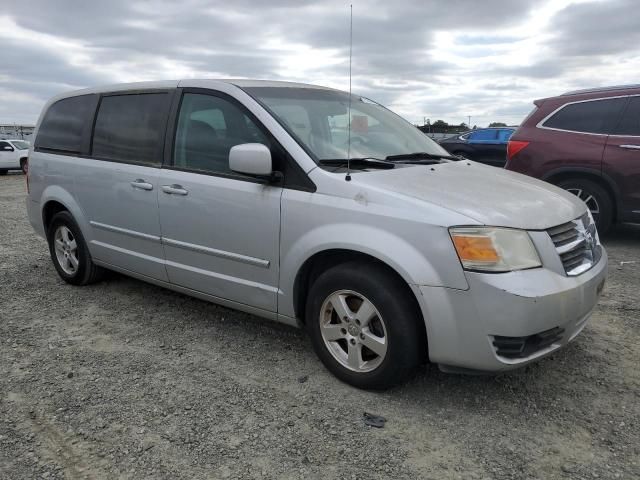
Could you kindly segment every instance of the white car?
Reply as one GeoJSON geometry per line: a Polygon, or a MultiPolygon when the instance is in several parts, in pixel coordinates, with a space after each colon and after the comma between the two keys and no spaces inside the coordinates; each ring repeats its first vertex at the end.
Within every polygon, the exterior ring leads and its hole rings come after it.
{"type": "Polygon", "coordinates": [[[17,140],[0,140],[0,175],[6,175],[8,170],[21,170],[26,174],[28,166],[28,153],[30,145],[27,141],[15,139],[17,140]]]}

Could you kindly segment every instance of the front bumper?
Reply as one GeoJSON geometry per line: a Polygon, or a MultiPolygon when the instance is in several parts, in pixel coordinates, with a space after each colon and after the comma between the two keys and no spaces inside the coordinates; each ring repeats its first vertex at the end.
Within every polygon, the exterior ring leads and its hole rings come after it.
{"type": "Polygon", "coordinates": [[[546,268],[542,268],[499,274],[466,273],[469,289],[463,290],[438,287],[415,286],[426,323],[429,342],[429,355],[432,362],[440,364],[445,370],[464,369],[479,371],[501,371],[516,368],[543,357],[567,344],[579,334],[586,324],[597,303],[605,281],[607,270],[607,255],[603,248],[601,259],[590,270],[578,276],[569,277],[546,268]],[[557,328],[563,330],[552,343],[531,351],[517,358],[499,355],[494,343],[495,337],[527,337],[557,328]]]}

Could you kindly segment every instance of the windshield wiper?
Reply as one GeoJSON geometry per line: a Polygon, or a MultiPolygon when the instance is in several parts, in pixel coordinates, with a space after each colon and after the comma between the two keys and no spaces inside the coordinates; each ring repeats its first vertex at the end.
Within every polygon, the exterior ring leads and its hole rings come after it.
{"type": "MultiPolygon", "coordinates": [[[[415,153],[393,155],[387,156],[385,160],[392,161],[417,160],[411,163],[420,163],[425,160],[442,160],[440,159],[459,161],[460,157],[443,154],[435,154],[424,152],[413,152],[415,153]]],[[[410,162],[402,162],[404,163],[408,163],[410,162]]]]}
{"type": "Polygon", "coordinates": [[[389,169],[395,168],[395,164],[389,161],[371,157],[362,157],[360,158],[351,158],[350,160],[344,159],[322,159],[317,162],[321,165],[336,166],[346,166],[348,161],[350,166],[370,168],[389,169]]]}

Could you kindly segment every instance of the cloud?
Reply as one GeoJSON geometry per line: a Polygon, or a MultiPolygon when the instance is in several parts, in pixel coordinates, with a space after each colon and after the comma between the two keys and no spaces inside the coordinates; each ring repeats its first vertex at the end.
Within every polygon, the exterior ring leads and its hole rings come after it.
{"type": "MultiPolygon", "coordinates": [[[[273,0],[267,4],[256,0],[216,1],[115,0],[98,2],[32,0],[5,4],[0,14],[0,94],[11,101],[0,102],[0,122],[35,121],[46,99],[61,91],[109,83],[171,78],[218,77],[267,78],[315,83],[344,89],[348,87],[349,3],[336,0],[317,1],[273,0]]],[[[499,0],[398,1],[354,1],[353,90],[385,104],[412,121],[438,117],[458,124],[472,114],[480,126],[496,120],[515,124],[531,109],[531,100],[575,88],[622,80],[637,71],[640,61],[638,15],[630,1],[532,0],[499,0]]]]}

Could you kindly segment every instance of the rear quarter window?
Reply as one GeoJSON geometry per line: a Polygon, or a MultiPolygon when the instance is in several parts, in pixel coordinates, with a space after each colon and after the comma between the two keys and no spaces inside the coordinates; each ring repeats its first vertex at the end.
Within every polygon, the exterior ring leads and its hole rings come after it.
{"type": "Polygon", "coordinates": [[[83,147],[83,140],[90,130],[93,115],[97,99],[96,95],[91,94],[66,98],[56,102],[49,107],[40,125],[35,143],[35,148],[77,154],[82,153],[83,147]]]}
{"type": "Polygon", "coordinates": [[[611,133],[627,100],[626,96],[622,98],[618,98],[599,100],[593,100],[567,104],[545,121],[542,126],[548,128],[571,131],[586,133],[605,134],[611,133]]]}

